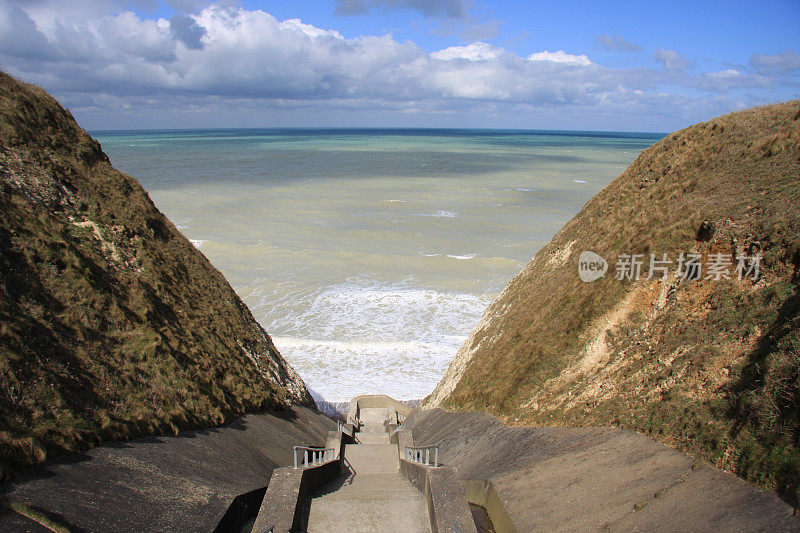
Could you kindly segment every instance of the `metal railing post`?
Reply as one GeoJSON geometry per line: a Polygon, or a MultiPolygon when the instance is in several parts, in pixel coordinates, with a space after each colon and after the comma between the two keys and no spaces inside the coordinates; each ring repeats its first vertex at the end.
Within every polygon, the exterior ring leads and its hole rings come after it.
{"type": "Polygon", "coordinates": [[[323,464],[327,461],[331,461],[336,459],[336,454],[334,448],[300,446],[293,446],[293,461],[295,469],[323,464]],[[303,450],[303,456],[298,460],[298,451],[303,450]]]}
{"type": "Polygon", "coordinates": [[[439,444],[434,445],[422,446],[407,446],[405,449],[405,459],[414,462],[427,466],[439,467],[439,444]]]}

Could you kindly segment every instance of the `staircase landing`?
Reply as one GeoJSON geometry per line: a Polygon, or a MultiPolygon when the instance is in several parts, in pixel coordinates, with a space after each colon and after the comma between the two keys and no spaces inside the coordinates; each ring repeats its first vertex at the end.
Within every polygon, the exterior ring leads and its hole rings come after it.
{"type": "Polygon", "coordinates": [[[360,415],[362,424],[361,431],[355,435],[359,443],[346,445],[344,466],[342,474],[327,484],[310,499],[307,528],[310,533],[327,532],[335,533],[418,532],[430,533],[430,528],[425,499],[421,493],[399,473],[399,464],[396,445],[391,445],[383,424],[387,414],[386,409],[362,409],[360,415]]]}

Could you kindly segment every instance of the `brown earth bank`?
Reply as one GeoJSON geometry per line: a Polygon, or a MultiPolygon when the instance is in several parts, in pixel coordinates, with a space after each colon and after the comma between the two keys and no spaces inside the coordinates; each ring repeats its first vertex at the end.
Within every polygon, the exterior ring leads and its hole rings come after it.
{"type": "Polygon", "coordinates": [[[800,481],[800,346],[798,272],[800,245],[800,100],[733,113],[673,133],[641,153],[634,163],[591,201],[538,253],[489,308],[424,406],[458,411],[486,410],[510,425],[572,426],[614,426],[633,429],[766,488],[793,497],[800,481]],[[608,261],[608,273],[598,281],[582,282],[577,272],[581,252],[593,251],[608,261]],[[641,279],[617,279],[617,262],[622,254],[642,254],[641,279]],[[702,270],[699,279],[676,275],[680,255],[698,254],[702,270]],[[651,256],[672,261],[668,277],[662,279],[660,271],[647,280],[651,256]],[[737,275],[738,257],[744,254],[746,270],[759,253],[762,258],[758,275],[737,275]],[[727,276],[708,276],[728,257],[727,276]]]}
{"type": "Polygon", "coordinates": [[[127,439],[138,435],[176,433],[182,429],[214,426],[234,420],[246,412],[281,409],[291,404],[313,406],[313,400],[299,376],[282,358],[267,335],[224,278],[154,205],[138,181],[114,169],[96,141],[77,125],[70,113],[42,90],[0,73],[0,477],[61,453],[82,451],[104,440],[127,439]]]}

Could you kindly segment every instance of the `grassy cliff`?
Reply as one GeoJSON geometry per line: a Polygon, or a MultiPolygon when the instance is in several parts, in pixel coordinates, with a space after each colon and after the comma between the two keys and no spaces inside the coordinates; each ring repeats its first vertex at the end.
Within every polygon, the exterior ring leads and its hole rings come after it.
{"type": "Polygon", "coordinates": [[[115,170],[97,142],[78,126],[70,114],[42,90],[0,73],[0,474],[40,462],[53,453],[79,451],[100,441],[225,423],[247,411],[281,408],[288,404],[314,405],[301,379],[281,357],[266,334],[223,277],[157,209],[136,180],[115,170]]]}
{"type": "Polygon", "coordinates": [[[800,261],[800,100],[731,114],[675,132],[641,153],[634,163],[591,201],[543,248],[488,309],[480,324],[461,349],[441,383],[426,402],[454,410],[489,410],[511,424],[563,426],[612,425],[635,429],[767,488],[792,493],[800,481],[800,346],[798,272],[800,261]],[[605,277],[587,284],[578,277],[578,258],[584,250],[594,251],[609,262],[605,277]],[[615,280],[617,258],[622,254],[644,254],[640,280],[615,280]],[[701,279],[674,277],[680,253],[700,255],[701,279]],[[763,255],[758,279],[736,276],[737,255],[763,255]],[[673,260],[669,278],[647,278],[651,254],[673,260]],[[728,279],[705,279],[716,254],[732,258],[728,279]]]}

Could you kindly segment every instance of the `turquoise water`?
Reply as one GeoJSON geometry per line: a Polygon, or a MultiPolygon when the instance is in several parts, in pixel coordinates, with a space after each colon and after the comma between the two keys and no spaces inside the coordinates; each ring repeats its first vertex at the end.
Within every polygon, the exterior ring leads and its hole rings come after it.
{"type": "Polygon", "coordinates": [[[421,398],[431,391],[489,303],[547,241],[592,197],[633,161],[639,152],[662,137],[656,134],[461,130],[361,130],[291,129],[283,130],[223,130],[95,132],[115,167],[139,179],[157,205],[227,278],[283,353],[318,397],[342,402],[357,394],[383,392],[402,399],[421,398]]]}

